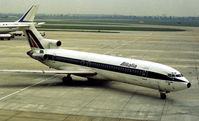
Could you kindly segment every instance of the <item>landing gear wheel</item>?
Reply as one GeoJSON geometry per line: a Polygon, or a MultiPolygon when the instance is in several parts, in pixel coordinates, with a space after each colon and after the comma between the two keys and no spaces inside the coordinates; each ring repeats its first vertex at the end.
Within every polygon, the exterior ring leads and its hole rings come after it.
{"type": "Polygon", "coordinates": [[[68,74],[65,78],[64,76],[62,80],[65,85],[66,83],[72,81],[72,78],[70,74],[68,74]]]}
{"type": "Polygon", "coordinates": [[[162,99],[166,99],[166,93],[160,93],[161,100],[162,99]]]}

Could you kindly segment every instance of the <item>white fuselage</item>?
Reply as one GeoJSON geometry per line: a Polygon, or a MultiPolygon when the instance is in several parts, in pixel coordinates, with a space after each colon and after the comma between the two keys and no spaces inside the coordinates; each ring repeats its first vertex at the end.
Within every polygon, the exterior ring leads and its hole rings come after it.
{"type": "MultiPolygon", "coordinates": [[[[168,66],[152,62],[133,59],[124,58],[92,53],[76,51],[61,49],[45,49],[43,54],[47,57],[47,59],[43,61],[43,59],[41,62],[52,68],[58,69],[61,70],[66,70],[71,67],[70,66],[81,69],[88,69],[98,73],[94,76],[89,76],[88,78],[98,79],[103,80],[109,80],[122,82],[137,85],[146,87],[154,89],[161,91],[169,91],[167,92],[181,90],[187,88],[187,86],[189,82],[185,77],[181,76],[180,72],[168,66]],[[170,74],[174,75],[171,77],[167,76],[170,74]]],[[[37,50],[37,53],[39,53],[39,50],[37,50]]]]}
{"type": "Polygon", "coordinates": [[[4,23],[0,23],[0,34],[7,34],[5,33],[13,32],[19,30],[20,27],[24,27],[29,25],[31,23],[27,22],[22,23],[24,22],[2,22],[4,23]]]}

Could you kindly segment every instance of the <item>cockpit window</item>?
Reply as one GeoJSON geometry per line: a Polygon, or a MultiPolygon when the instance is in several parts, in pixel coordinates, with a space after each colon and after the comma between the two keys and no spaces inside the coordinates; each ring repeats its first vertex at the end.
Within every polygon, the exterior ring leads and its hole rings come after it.
{"type": "Polygon", "coordinates": [[[173,74],[168,74],[168,77],[173,78],[176,76],[173,74]]]}
{"type": "Polygon", "coordinates": [[[183,75],[182,74],[178,74],[178,75],[175,76],[177,77],[183,77],[183,75]]]}
{"type": "Polygon", "coordinates": [[[172,78],[179,77],[183,77],[183,75],[181,74],[168,74],[168,77],[172,78]]]}

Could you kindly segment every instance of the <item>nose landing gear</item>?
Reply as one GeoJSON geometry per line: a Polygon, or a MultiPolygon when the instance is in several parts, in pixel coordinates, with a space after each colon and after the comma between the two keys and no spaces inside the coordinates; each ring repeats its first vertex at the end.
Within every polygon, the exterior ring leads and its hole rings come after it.
{"type": "Polygon", "coordinates": [[[170,91],[159,91],[160,93],[160,98],[162,99],[166,99],[167,98],[166,93],[170,93],[170,91]]]}
{"type": "Polygon", "coordinates": [[[161,92],[160,95],[161,100],[162,99],[166,99],[166,93],[161,92]]]}

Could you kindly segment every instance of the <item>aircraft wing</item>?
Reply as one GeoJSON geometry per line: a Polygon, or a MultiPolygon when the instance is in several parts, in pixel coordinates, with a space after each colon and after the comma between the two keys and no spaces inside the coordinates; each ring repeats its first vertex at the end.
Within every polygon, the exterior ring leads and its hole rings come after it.
{"type": "Polygon", "coordinates": [[[69,74],[80,75],[84,76],[82,75],[86,76],[90,76],[98,74],[95,72],[90,71],[86,70],[70,70],[72,71],[68,70],[14,70],[2,69],[4,70],[0,70],[0,72],[4,72],[19,73],[33,73],[48,74],[69,74]]]}
{"type": "Polygon", "coordinates": [[[14,27],[23,28],[30,27],[31,24],[33,24],[37,26],[40,26],[46,23],[44,22],[36,23],[35,21],[34,23],[32,22],[28,23],[26,23],[20,24],[20,23],[12,25],[8,25],[5,27],[14,27]]]}

